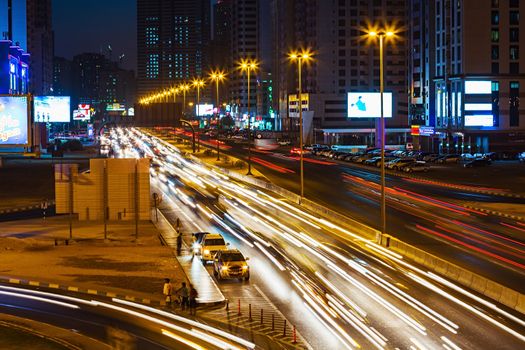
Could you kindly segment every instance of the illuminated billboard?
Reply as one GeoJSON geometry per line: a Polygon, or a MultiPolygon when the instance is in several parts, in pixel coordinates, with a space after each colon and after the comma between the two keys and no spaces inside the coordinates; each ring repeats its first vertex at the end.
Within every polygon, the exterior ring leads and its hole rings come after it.
{"type": "Polygon", "coordinates": [[[26,146],[29,144],[28,117],[28,101],[26,96],[0,96],[0,146],[26,146]]]}
{"type": "MultiPolygon", "coordinates": [[[[381,104],[380,93],[372,92],[350,92],[348,95],[348,118],[380,118],[381,114],[381,104]]],[[[383,95],[383,100],[384,106],[383,110],[385,118],[392,118],[392,92],[385,92],[383,95]]]]}
{"type": "Polygon", "coordinates": [[[491,81],[483,81],[474,80],[470,81],[465,81],[465,94],[491,94],[492,90],[492,86],[491,81]]]}
{"type": "Polygon", "coordinates": [[[489,114],[484,114],[482,115],[465,115],[465,126],[476,126],[489,127],[493,127],[494,125],[493,115],[489,114]]]}
{"type": "Polygon", "coordinates": [[[90,104],[79,104],[77,109],[73,111],[73,120],[80,121],[85,121],[90,120],[91,114],[90,104]]]}
{"type": "Polygon", "coordinates": [[[126,108],[124,104],[118,103],[111,103],[106,105],[106,111],[111,112],[121,112],[126,111],[126,108]]]}
{"type": "Polygon", "coordinates": [[[201,104],[196,106],[197,116],[209,116],[213,115],[213,105],[211,104],[201,104]]]}
{"type": "Polygon", "coordinates": [[[70,96],[34,96],[34,122],[55,122],[70,123],[70,96]]]}

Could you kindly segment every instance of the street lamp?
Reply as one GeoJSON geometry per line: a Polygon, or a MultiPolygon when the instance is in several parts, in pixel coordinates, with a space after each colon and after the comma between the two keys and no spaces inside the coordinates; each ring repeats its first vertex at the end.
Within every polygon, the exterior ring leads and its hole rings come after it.
{"type": "Polygon", "coordinates": [[[250,74],[252,70],[256,71],[258,67],[258,62],[254,59],[242,59],[239,64],[239,69],[240,67],[241,72],[247,72],[247,101],[248,123],[248,170],[247,175],[252,175],[251,170],[251,126],[250,103],[250,74]]]}
{"type": "Polygon", "coordinates": [[[210,73],[210,79],[214,81],[215,81],[216,87],[216,111],[217,131],[217,135],[216,139],[217,145],[217,161],[221,160],[220,159],[220,146],[219,141],[220,119],[220,114],[219,93],[219,82],[225,79],[225,73],[222,71],[215,71],[210,73]]]}
{"type": "Polygon", "coordinates": [[[200,90],[205,84],[204,80],[197,78],[192,81],[193,86],[197,88],[197,98],[196,115],[199,114],[197,113],[199,108],[200,102],[200,90]]]}
{"type": "MultiPolygon", "coordinates": [[[[384,31],[369,31],[367,35],[371,38],[379,38],[380,71],[380,121],[381,155],[381,233],[379,239],[379,243],[382,243],[382,238],[386,233],[386,198],[385,189],[386,185],[385,172],[385,133],[384,106],[383,93],[384,95],[384,52],[383,50],[385,37],[389,38],[394,36],[394,32],[390,30],[384,31]]],[[[378,134],[376,130],[376,138],[378,134]]]]}
{"type": "Polygon", "coordinates": [[[300,159],[300,197],[302,201],[304,194],[304,173],[303,150],[303,127],[302,104],[302,66],[303,62],[307,62],[312,59],[313,53],[307,50],[303,50],[300,52],[291,52],[289,55],[289,59],[293,62],[297,62],[298,66],[298,100],[300,131],[299,129],[300,159]]]}
{"type": "Polygon", "coordinates": [[[183,116],[185,115],[186,105],[186,93],[189,89],[190,88],[188,84],[184,82],[179,86],[179,90],[182,90],[183,94],[183,112],[182,110],[183,116]]]}

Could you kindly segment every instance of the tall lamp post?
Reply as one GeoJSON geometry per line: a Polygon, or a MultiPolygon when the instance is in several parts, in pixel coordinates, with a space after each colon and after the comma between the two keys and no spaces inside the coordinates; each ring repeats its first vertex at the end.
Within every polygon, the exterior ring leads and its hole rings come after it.
{"type": "Polygon", "coordinates": [[[304,50],[300,52],[291,52],[289,55],[289,59],[293,62],[297,62],[298,68],[298,101],[300,130],[299,131],[300,157],[300,197],[302,201],[304,194],[304,172],[303,149],[303,127],[302,104],[302,64],[310,60],[313,54],[310,51],[304,50]]]}
{"type": "Polygon", "coordinates": [[[251,138],[252,134],[251,127],[250,102],[250,74],[252,70],[256,71],[258,67],[258,62],[254,59],[242,59],[239,66],[242,72],[247,72],[247,102],[248,124],[248,170],[247,175],[252,175],[251,170],[251,138]]]}
{"type": "Polygon", "coordinates": [[[225,73],[222,71],[215,71],[210,74],[210,79],[214,81],[215,81],[216,89],[216,110],[217,132],[216,138],[217,148],[217,161],[221,160],[220,159],[220,146],[219,142],[220,120],[220,115],[219,86],[219,82],[225,79],[225,73]]]}
{"type": "Polygon", "coordinates": [[[186,105],[186,93],[189,89],[189,85],[185,82],[180,85],[179,89],[182,90],[183,94],[183,111],[182,109],[183,116],[185,115],[186,105]]]}
{"type": "Polygon", "coordinates": [[[198,88],[197,89],[197,102],[196,111],[196,115],[197,117],[199,107],[200,105],[200,90],[205,84],[204,80],[197,78],[198,79],[194,79],[192,83],[194,87],[198,88]]]}
{"type": "Polygon", "coordinates": [[[374,31],[370,31],[367,35],[371,38],[379,38],[380,71],[380,121],[381,155],[381,234],[379,238],[379,243],[382,243],[382,238],[386,233],[386,198],[385,189],[386,185],[385,172],[385,130],[384,107],[384,102],[383,98],[384,90],[384,49],[383,51],[385,37],[392,37],[395,33],[391,31],[382,31],[378,32],[374,31]]]}

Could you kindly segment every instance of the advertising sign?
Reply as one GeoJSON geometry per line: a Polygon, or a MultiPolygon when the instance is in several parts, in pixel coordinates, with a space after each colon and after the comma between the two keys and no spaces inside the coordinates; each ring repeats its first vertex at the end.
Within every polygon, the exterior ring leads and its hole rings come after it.
{"type": "Polygon", "coordinates": [[[465,115],[465,126],[479,126],[490,127],[494,126],[494,124],[493,115],[489,114],[484,114],[486,115],[465,115]]]}
{"type": "Polygon", "coordinates": [[[70,96],[34,96],[34,122],[57,122],[70,123],[70,96]]]}
{"type": "Polygon", "coordinates": [[[27,146],[29,143],[28,120],[28,101],[26,96],[0,96],[0,146],[27,146]]]}
{"type": "Polygon", "coordinates": [[[201,104],[196,106],[196,112],[197,116],[209,116],[213,115],[213,105],[211,104],[201,104]]]}
{"type": "MultiPolygon", "coordinates": [[[[372,92],[350,92],[348,95],[348,118],[380,118],[381,114],[381,102],[380,93],[372,92]]],[[[383,110],[385,118],[392,118],[392,92],[385,92],[383,95],[383,100],[384,106],[383,110]]]]}
{"type": "Polygon", "coordinates": [[[86,121],[90,119],[91,115],[90,105],[88,104],[79,104],[77,109],[73,111],[73,120],[80,121],[86,121]]]}
{"type": "Polygon", "coordinates": [[[491,81],[484,81],[473,80],[469,81],[465,81],[465,94],[491,94],[492,90],[491,83],[491,81]]]}
{"type": "Polygon", "coordinates": [[[126,110],[126,108],[124,104],[118,103],[111,103],[106,105],[106,111],[111,112],[122,112],[126,110]]]}

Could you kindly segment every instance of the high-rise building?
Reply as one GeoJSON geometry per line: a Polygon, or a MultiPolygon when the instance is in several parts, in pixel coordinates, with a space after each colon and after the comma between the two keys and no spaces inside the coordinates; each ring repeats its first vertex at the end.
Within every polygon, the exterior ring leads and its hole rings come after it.
{"type": "Polygon", "coordinates": [[[335,142],[365,144],[372,144],[378,140],[374,136],[374,131],[378,118],[348,118],[347,92],[379,92],[379,54],[378,43],[367,39],[366,32],[373,28],[377,30],[394,26],[397,30],[396,40],[385,42],[385,91],[393,93],[392,117],[386,119],[387,143],[404,143],[408,134],[408,101],[406,19],[406,1],[400,0],[357,1],[289,0],[273,0],[274,58],[275,87],[281,124],[284,129],[293,129],[297,124],[296,120],[288,115],[289,96],[297,94],[297,67],[286,58],[291,49],[311,49],[315,54],[314,59],[310,64],[303,67],[303,93],[308,93],[308,102],[309,110],[313,111],[313,125],[317,132],[317,136],[325,137],[325,142],[335,142]]]}
{"type": "MultiPolygon", "coordinates": [[[[234,118],[238,118],[247,112],[248,103],[247,74],[238,69],[240,59],[251,59],[260,60],[259,47],[259,0],[236,0],[232,2],[231,13],[231,41],[230,78],[230,99],[233,106],[234,118]]],[[[250,114],[253,119],[257,106],[257,72],[250,72],[250,114]]]]}
{"type": "Polygon", "coordinates": [[[0,29],[3,39],[11,40],[15,46],[18,46],[30,55],[29,89],[31,93],[38,95],[51,93],[53,81],[53,74],[54,38],[52,28],[52,13],[51,0],[0,0],[0,18],[8,20],[0,20],[0,29]]]}
{"type": "Polygon", "coordinates": [[[96,53],[84,53],[73,57],[72,61],[57,57],[55,60],[55,84],[54,89],[56,94],[70,95],[72,98],[72,104],[89,104],[101,111],[105,110],[106,105],[115,103],[122,104],[129,108],[135,103],[136,86],[134,72],[122,69],[119,67],[118,63],[107,59],[104,55],[96,53]]]}
{"type": "Polygon", "coordinates": [[[525,33],[525,20],[519,16],[524,9],[523,1],[518,0],[498,1],[488,1],[464,0],[460,2],[449,0],[430,0],[435,6],[429,17],[435,18],[434,26],[430,33],[434,35],[433,48],[435,60],[431,68],[435,105],[429,114],[434,114],[437,136],[434,141],[443,152],[464,152],[515,151],[521,149],[525,141],[525,110],[520,105],[520,97],[523,93],[525,84],[525,36],[519,33],[525,33]]]}
{"type": "Polygon", "coordinates": [[[210,46],[210,17],[211,13],[209,0],[137,0],[137,7],[138,89],[139,96],[159,90],[189,79],[203,76],[209,65],[207,60],[209,56],[208,50],[210,46]]]}
{"type": "Polygon", "coordinates": [[[62,57],[54,57],[53,78],[53,94],[60,96],[71,96],[73,89],[73,82],[72,61],[62,57]]]}

